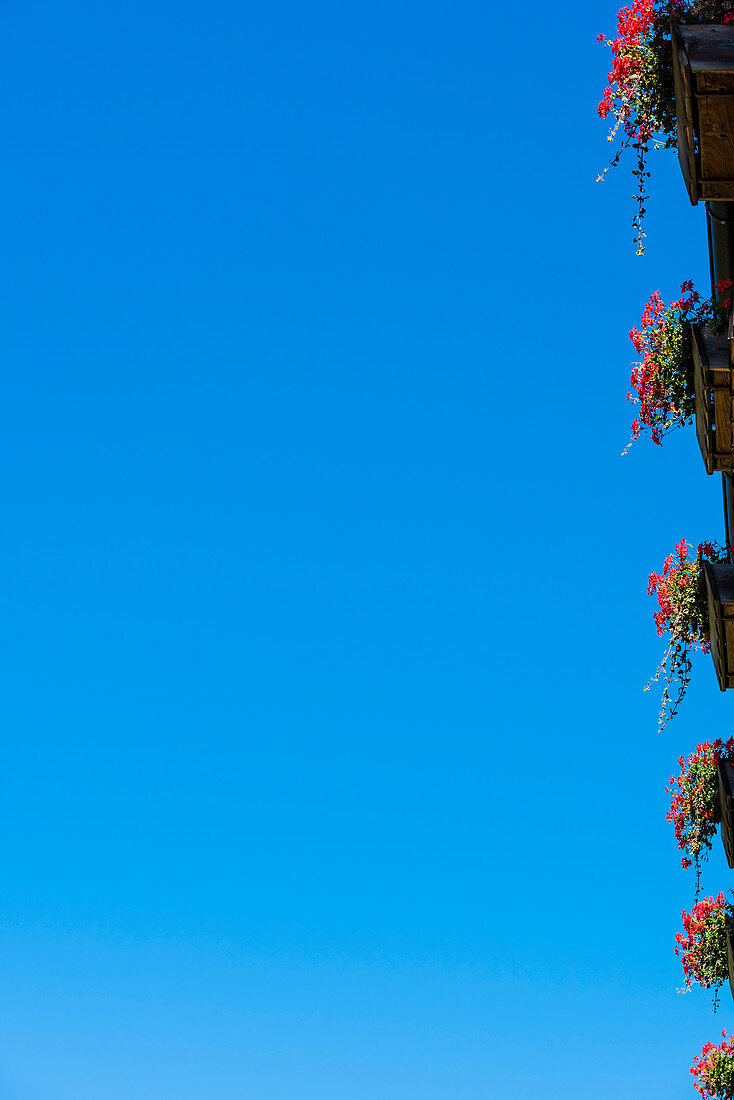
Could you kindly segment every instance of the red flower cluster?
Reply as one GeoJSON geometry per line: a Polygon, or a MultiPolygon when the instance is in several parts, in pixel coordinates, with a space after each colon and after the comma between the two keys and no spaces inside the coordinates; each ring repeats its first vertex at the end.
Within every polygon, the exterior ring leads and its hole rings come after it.
{"type": "Polygon", "coordinates": [[[663,434],[691,420],[695,409],[690,334],[687,325],[693,323],[719,328],[723,326],[732,300],[723,296],[732,286],[731,279],[716,283],[717,299],[702,299],[690,280],[681,283],[681,297],[666,306],[658,290],[653,293],[644,309],[639,328],[635,325],[630,332],[630,339],[643,361],[634,364],[629,382],[636,396],[629,392],[626,399],[635,401],[640,407],[639,415],[631,425],[632,443],[647,429],[654,444],[662,445],[663,434]]]}
{"type": "Polygon", "coordinates": [[[620,134],[622,143],[607,167],[616,165],[625,149],[631,146],[637,154],[637,166],[633,173],[637,178],[637,209],[633,221],[638,256],[644,253],[644,232],[642,227],[646,203],[647,158],[650,148],[672,148],[676,143],[676,121],[672,51],[670,35],[670,22],[703,23],[727,23],[734,17],[730,9],[730,0],[634,0],[618,12],[616,37],[607,40],[603,34],[598,36],[598,41],[605,42],[612,52],[612,68],[608,75],[608,83],[597,109],[602,119],[612,115],[615,121],[607,140],[614,141],[620,134]]]}
{"type": "Polygon", "coordinates": [[[702,849],[710,851],[720,817],[716,768],[719,759],[734,759],[734,735],[724,742],[720,739],[700,743],[686,761],[681,754],[678,762],[681,770],[678,776],[671,775],[669,780],[671,787],[666,786],[666,792],[673,795],[670,808],[666,815],[667,821],[674,824],[675,836],[679,849],[694,858],[681,857],[681,864],[684,869],[690,868],[694,861],[699,874],[702,849]]]}
{"type": "Polygon", "coordinates": [[[693,980],[705,988],[715,985],[719,987],[728,977],[726,947],[726,937],[724,921],[728,908],[722,891],[716,899],[709,897],[695,904],[691,912],[681,911],[685,933],[676,933],[675,954],[681,957],[686,983],[689,989],[693,980]]]}
{"type": "MultiPolygon", "coordinates": [[[[693,597],[700,582],[701,564],[704,557],[710,560],[718,560],[719,551],[715,544],[704,542],[698,544],[695,559],[688,557],[688,544],[682,540],[665,560],[662,574],[650,573],[648,581],[648,595],[657,594],[660,610],[653,613],[658,635],[679,630],[683,624],[680,620],[684,602],[688,603],[687,596],[693,597]]],[[[688,617],[685,624],[688,644],[692,646],[698,645],[705,654],[709,651],[710,640],[708,625],[699,614],[688,617]]]]}
{"type": "MultiPolygon", "coordinates": [[[[621,100],[620,113],[621,123],[628,136],[635,136],[638,128],[630,117],[631,113],[630,101],[636,96],[644,68],[642,48],[652,29],[654,12],[652,0],[634,0],[630,6],[619,10],[617,18],[617,36],[608,43],[612,53],[613,62],[612,69],[608,74],[609,83],[597,108],[599,116],[605,119],[613,109],[615,99],[621,100]]],[[[597,41],[605,41],[605,34],[599,34],[597,41]]],[[[685,6],[681,3],[680,10],[685,6]]]]}
{"type": "Polygon", "coordinates": [[[670,642],[662,661],[647,687],[664,672],[665,683],[659,720],[659,730],[674,716],[686,692],[692,669],[690,653],[698,649],[708,653],[710,643],[708,613],[702,564],[704,557],[713,562],[727,560],[727,551],[715,543],[705,542],[699,544],[694,558],[690,558],[687,543],[683,539],[665,561],[662,574],[651,572],[648,582],[648,593],[657,595],[660,609],[654,614],[658,635],[669,634],[670,642]],[[669,689],[674,682],[678,685],[677,698],[668,711],[671,701],[669,689]]]}
{"type": "Polygon", "coordinates": [[[726,1038],[726,1028],[722,1031],[723,1041],[717,1046],[710,1042],[704,1046],[701,1054],[693,1063],[690,1072],[697,1079],[694,1086],[701,1097],[716,1100],[729,1100],[734,1093],[734,1037],[726,1038]]]}

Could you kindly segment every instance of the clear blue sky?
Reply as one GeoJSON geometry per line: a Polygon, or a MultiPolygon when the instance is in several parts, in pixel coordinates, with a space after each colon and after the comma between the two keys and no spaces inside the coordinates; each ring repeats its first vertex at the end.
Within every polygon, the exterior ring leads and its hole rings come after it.
{"type": "MultiPolygon", "coordinates": [[[[31,2],[4,5],[0,43],[3,390],[0,409],[2,619],[0,817],[0,1100],[524,1100],[693,1100],[689,1062],[734,1016],[727,991],[717,1019],[703,991],[684,997],[672,940],[692,893],[666,822],[664,785],[677,757],[703,737],[734,732],[732,699],[719,693],[710,659],[701,659],[680,719],[656,733],[657,696],[640,691],[661,655],[645,581],[679,538],[721,537],[720,480],[706,477],[692,431],[621,458],[633,412],[624,402],[633,350],[626,336],[652,289],[670,297],[684,278],[707,282],[704,213],[689,206],[674,154],[656,156],[646,258],[634,257],[630,164],[601,186],[593,183],[608,154],[605,125],[594,114],[609,65],[595,35],[614,29],[615,4],[576,4],[554,20],[476,3],[244,4],[225,1],[121,4],[31,2]]],[[[717,845],[704,885],[715,892],[733,882],[717,845]]]]}

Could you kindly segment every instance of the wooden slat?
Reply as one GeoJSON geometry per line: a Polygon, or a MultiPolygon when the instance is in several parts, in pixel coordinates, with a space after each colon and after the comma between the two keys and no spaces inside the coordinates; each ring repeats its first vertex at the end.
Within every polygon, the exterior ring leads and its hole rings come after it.
{"type": "Polygon", "coordinates": [[[725,523],[728,516],[727,545],[731,547],[734,546],[734,478],[729,474],[723,473],[723,490],[726,498],[725,515],[725,523]]]}
{"type": "Polygon", "coordinates": [[[734,201],[734,181],[730,181],[714,182],[709,180],[705,180],[698,183],[697,188],[697,192],[700,198],[706,201],[734,201]]]}
{"type": "Polygon", "coordinates": [[[708,366],[712,376],[708,381],[712,385],[728,385],[730,377],[729,352],[729,343],[727,338],[723,336],[705,336],[704,341],[708,366]]]}
{"type": "Polygon", "coordinates": [[[726,48],[730,64],[729,71],[720,71],[714,72],[697,70],[694,74],[696,83],[696,91],[700,95],[713,100],[717,98],[726,101],[734,91],[734,42],[730,42],[726,48]]]}
{"type": "Polygon", "coordinates": [[[734,73],[734,25],[711,25],[689,24],[676,26],[685,49],[691,71],[695,73],[734,73]]]}
{"type": "Polygon", "coordinates": [[[734,998],[734,925],[732,921],[731,915],[727,914],[725,921],[727,945],[728,972],[730,989],[734,998]]]}
{"type": "Polygon", "coordinates": [[[726,668],[725,677],[726,687],[729,688],[734,685],[734,618],[725,618],[723,623],[725,640],[725,656],[726,668]]]}
{"type": "Polygon", "coordinates": [[[709,408],[708,359],[706,345],[699,325],[692,325],[692,352],[694,372],[695,418],[697,438],[707,473],[713,473],[713,433],[711,413],[709,408]]]}
{"type": "Polygon", "coordinates": [[[712,433],[708,421],[706,403],[706,391],[704,387],[696,392],[696,403],[695,412],[696,434],[707,473],[711,475],[714,471],[714,457],[712,451],[712,433]]]}
{"type": "Polygon", "coordinates": [[[718,455],[731,455],[732,445],[731,418],[732,401],[730,388],[726,386],[713,388],[714,419],[715,427],[715,450],[718,455]]]}
{"type": "Polygon", "coordinates": [[[734,615],[734,565],[723,563],[715,563],[710,565],[715,575],[717,591],[723,615],[729,617],[734,615]]]}
{"type": "Polygon", "coordinates": [[[732,794],[734,787],[734,768],[727,762],[720,760],[717,765],[717,777],[718,781],[721,824],[720,828],[721,836],[727,859],[730,868],[734,868],[734,798],[732,794]]]}
{"type": "Polygon", "coordinates": [[[733,94],[722,95],[720,89],[716,87],[714,95],[705,95],[714,79],[718,84],[723,78],[728,82],[732,80],[729,74],[709,76],[700,73],[696,78],[698,98],[700,165],[700,176],[703,188],[707,181],[734,188],[734,84],[726,90],[733,94]]]}
{"type": "Polygon", "coordinates": [[[726,672],[723,631],[721,626],[720,607],[716,575],[712,564],[704,561],[703,565],[707,589],[707,598],[709,618],[710,650],[720,688],[723,692],[726,688],[726,672]]]}

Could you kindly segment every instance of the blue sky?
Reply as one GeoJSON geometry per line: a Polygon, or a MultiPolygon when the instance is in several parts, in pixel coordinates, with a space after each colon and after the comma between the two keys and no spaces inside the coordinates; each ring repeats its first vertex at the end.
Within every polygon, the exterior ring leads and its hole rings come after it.
{"type": "MultiPolygon", "coordinates": [[[[719,693],[710,659],[700,658],[681,716],[659,736],[656,695],[641,690],[661,656],[645,580],[680,538],[722,537],[720,480],[706,477],[692,430],[621,457],[634,411],[624,402],[633,350],[626,336],[652,289],[672,296],[684,278],[707,284],[704,210],[690,208],[674,154],[656,156],[645,259],[634,256],[630,164],[595,185],[609,151],[595,109],[609,65],[595,35],[613,30],[616,8],[593,3],[517,27],[502,9],[478,3],[255,5],[221,1],[110,5],[34,2],[4,6],[1,42],[4,392],[0,402],[3,766],[0,770],[0,1097],[4,1100],[404,1100],[532,1099],[693,1098],[688,1066],[703,1043],[734,1023],[728,992],[715,1019],[704,991],[685,996],[672,941],[692,892],[665,819],[665,782],[677,758],[704,737],[734,733],[730,699],[719,693]]],[[[703,885],[714,893],[732,882],[717,845],[703,885]]]]}

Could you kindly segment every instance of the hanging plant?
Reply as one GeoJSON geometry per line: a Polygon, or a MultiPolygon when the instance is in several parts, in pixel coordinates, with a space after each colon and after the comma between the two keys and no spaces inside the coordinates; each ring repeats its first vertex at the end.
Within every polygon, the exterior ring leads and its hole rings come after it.
{"type": "Polygon", "coordinates": [[[734,1036],[727,1039],[726,1028],[722,1031],[723,1041],[717,1046],[710,1042],[705,1045],[700,1056],[695,1059],[690,1071],[696,1080],[694,1086],[701,1097],[713,1100],[734,1100],[734,1036]]]}
{"type": "Polygon", "coordinates": [[[600,33],[597,40],[608,45],[612,55],[612,68],[608,75],[608,83],[597,109],[601,118],[611,117],[614,121],[607,140],[620,143],[607,168],[597,179],[602,180],[608,169],[618,163],[624,150],[631,147],[637,155],[637,167],[632,171],[637,180],[636,209],[632,222],[637,255],[645,253],[643,222],[647,198],[648,158],[651,148],[673,148],[677,142],[677,133],[671,22],[723,24],[734,21],[734,12],[729,10],[729,0],[634,0],[629,6],[621,8],[617,16],[617,35],[611,39],[600,33]]]}
{"type": "Polygon", "coordinates": [[[648,593],[657,595],[660,610],[653,613],[658,635],[669,635],[669,644],[660,665],[646,686],[645,691],[663,675],[664,684],[659,721],[660,730],[674,717],[689,685],[692,667],[690,655],[696,649],[708,654],[710,647],[709,621],[703,565],[703,561],[720,562],[727,560],[727,552],[715,543],[705,542],[698,545],[695,556],[691,556],[686,541],[682,540],[665,560],[662,574],[651,573],[648,582],[648,593]]]}
{"type": "Polygon", "coordinates": [[[713,1009],[717,1011],[719,1000],[719,990],[729,977],[726,922],[732,913],[732,907],[726,901],[721,891],[715,899],[710,897],[696,903],[690,913],[683,910],[681,914],[685,932],[676,934],[675,954],[681,958],[687,989],[695,982],[705,988],[714,990],[713,1009]]]}
{"type": "Polygon", "coordinates": [[[696,405],[690,324],[701,325],[707,333],[718,333],[724,329],[732,299],[723,295],[733,286],[730,279],[715,284],[719,298],[704,298],[694,289],[692,280],[681,283],[681,297],[665,305],[659,291],[654,292],[644,309],[639,328],[635,325],[630,332],[630,339],[642,360],[633,365],[630,379],[631,391],[626,398],[639,405],[639,413],[631,425],[632,437],[624,453],[644,432],[648,432],[652,442],[662,446],[662,437],[672,430],[692,421],[696,405]]]}
{"type": "Polygon", "coordinates": [[[696,901],[699,895],[701,865],[707,859],[721,816],[717,771],[717,765],[720,759],[734,761],[734,735],[724,742],[720,739],[700,743],[685,761],[682,754],[679,759],[680,772],[678,776],[671,775],[669,781],[671,786],[665,788],[667,793],[672,794],[670,810],[666,814],[667,821],[674,825],[675,835],[679,850],[684,853],[681,859],[681,865],[685,870],[695,865],[696,877],[696,901]]]}

